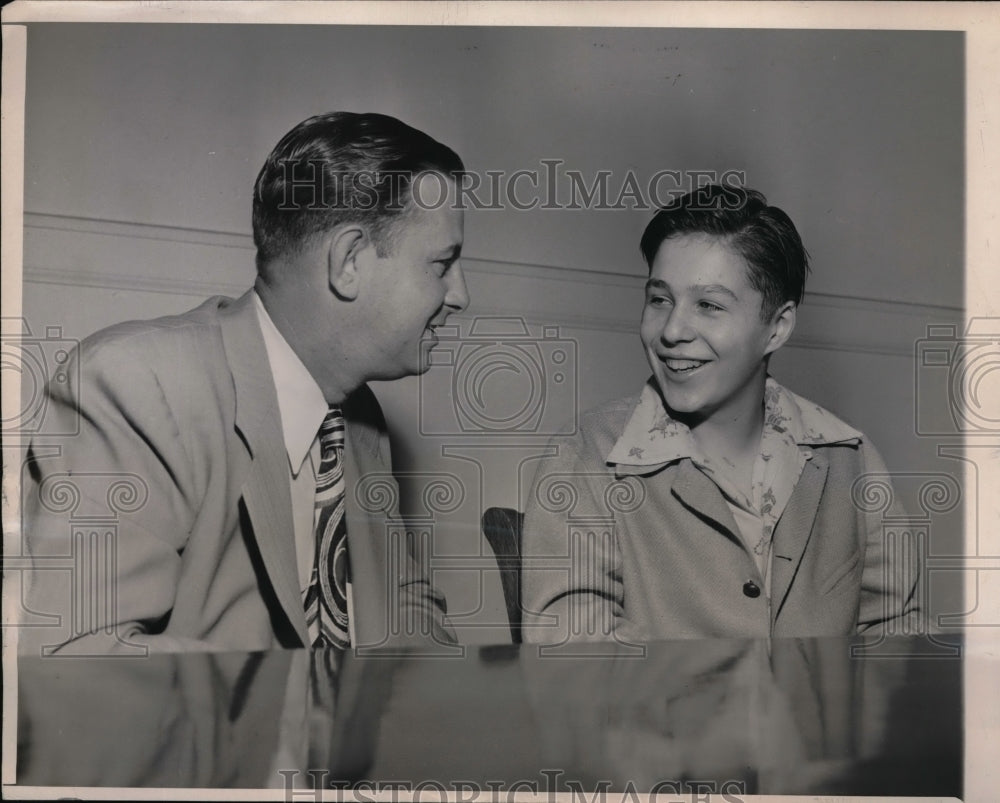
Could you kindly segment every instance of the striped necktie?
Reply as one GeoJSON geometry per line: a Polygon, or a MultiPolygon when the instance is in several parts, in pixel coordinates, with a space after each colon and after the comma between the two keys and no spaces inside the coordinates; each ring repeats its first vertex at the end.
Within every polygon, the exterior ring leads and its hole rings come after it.
{"type": "Polygon", "coordinates": [[[315,557],[309,586],[304,595],[304,607],[312,646],[332,646],[342,648],[350,646],[347,601],[347,582],[349,578],[349,566],[347,550],[346,524],[344,512],[345,486],[343,471],[343,452],[345,432],[345,423],[340,407],[331,406],[319,430],[321,457],[319,468],[316,473],[316,490],[314,514],[315,557]]]}

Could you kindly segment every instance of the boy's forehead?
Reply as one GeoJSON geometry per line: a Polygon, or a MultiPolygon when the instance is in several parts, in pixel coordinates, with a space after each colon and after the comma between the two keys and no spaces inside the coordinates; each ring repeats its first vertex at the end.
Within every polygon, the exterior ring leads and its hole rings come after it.
{"type": "Polygon", "coordinates": [[[688,286],[699,286],[707,284],[720,284],[734,290],[738,288],[749,287],[749,270],[745,259],[732,248],[724,237],[701,234],[685,234],[665,239],[661,244],[651,266],[650,279],[664,281],[678,289],[688,286]]]}

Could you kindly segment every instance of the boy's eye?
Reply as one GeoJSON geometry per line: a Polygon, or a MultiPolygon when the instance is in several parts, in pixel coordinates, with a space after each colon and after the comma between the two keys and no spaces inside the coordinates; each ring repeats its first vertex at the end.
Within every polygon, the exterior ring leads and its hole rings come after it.
{"type": "Polygon", "coordinates": [[[700,301],[699,306],[703,309],[709,311],[722,311],[725,309],[723,307],[710,301],[700,301]]]}

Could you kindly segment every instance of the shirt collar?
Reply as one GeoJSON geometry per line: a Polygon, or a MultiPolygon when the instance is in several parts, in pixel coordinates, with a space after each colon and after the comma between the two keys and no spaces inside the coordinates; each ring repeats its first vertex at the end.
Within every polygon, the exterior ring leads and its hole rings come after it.
{"type": "MultiPolygon", "coordinates": [[[[688,427],[669,416],[652,376],[645,384],[625,429],[607,456],[607,462],[626,472],[647,471],[687,457],[697,456],[699,452],[688,427]]],[[[801,446],[809,447],[823,444],[861,442],[863,435],[821,407],[798,396],[768,377],[766,381],[764,399],[765,429],[788,434],[801,446]]]]}
{"type": "Polygon", "coordinates": [[[276,390],[283,435],[292,475],[297,476],[304,463],[326,414],[328,406],[319,386],[270,318],[259,296],[254,292],[255,305],[276,390]]]}

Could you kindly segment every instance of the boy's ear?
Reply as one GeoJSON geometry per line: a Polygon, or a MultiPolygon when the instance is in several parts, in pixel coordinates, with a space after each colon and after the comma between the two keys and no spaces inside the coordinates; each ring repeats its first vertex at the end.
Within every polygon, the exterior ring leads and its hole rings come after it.
{"type": "Polygon", "coordinates": [[[764,354],[770,354],[777,350],[787,342],[794,330],[796,321],[797,304],[793,301],[787,301],[773,313],[771,321],[772,332],[764,354]]]}
{"type": "Polygon", "coordinates": [[[360,286],[360,271],[359,260],[365,250],[371,243],[366,231],[361,225],[349,224],[335,230],[329,241],[327,253],[328,284],[338,297],[344,300],[353,300],[357,297],[360,286]]]}

